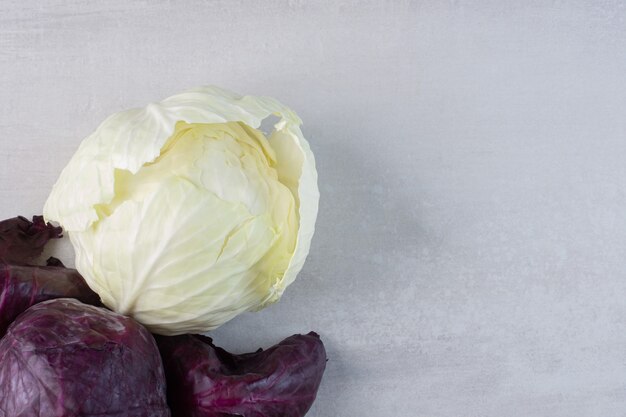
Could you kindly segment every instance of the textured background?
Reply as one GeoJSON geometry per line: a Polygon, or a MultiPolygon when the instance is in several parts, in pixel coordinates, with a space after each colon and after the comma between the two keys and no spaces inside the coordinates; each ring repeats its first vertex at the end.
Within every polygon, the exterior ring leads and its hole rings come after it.
{"type": "MultiPolygon", "coordinates": [[[[214,333],[217,342],[238,352],[268,346],[295,332],[320,331],[327,345],[330,362],[311,417],[476,416],[626,417],[626,9],[622,1],[244,1],[111,1],[103,2],[0,0],[0,216],[39,213],[53,183],[81,140],[110,113],[161,98],[199,84],[217,84],[242,93],[272,95],[298,110],[317,159],[322,197],[317,232],[305,269],[280,303],[260,313],[241,316],[214,333]]],[[[68,246],[56,247],[69,260],[68,246]]]]}

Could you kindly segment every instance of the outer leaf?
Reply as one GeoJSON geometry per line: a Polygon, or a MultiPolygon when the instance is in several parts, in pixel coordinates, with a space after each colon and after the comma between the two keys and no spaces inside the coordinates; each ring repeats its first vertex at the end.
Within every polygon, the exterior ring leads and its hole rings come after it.
{"type": "Polygon", "coordinates": [[[251,216],[240,204],[230,204],[205,191],[197,190],[188,181],[165,181],[151,198],[142,203],[126,200],[112,215],[99,224],[98,234],[73,234],[72,239],[80,239],[83,246],[97,249],[89,260],[83,258],[84,252],[79,252],[79,264],[92,263],[95,270],[93,281],[105,305],[120,313],[132,316],[156,333],[190,333],[209,327],[216,327],[242,311],[258,305],[258,292],[264,293],[268,288],[256,288],[264,283],[256,281],[252,267],[261,259],[274,238],[268,219],[251,216]],[[179,207],[175,214],[168,213],[165,207],[179,207]]]}
{"type": "Polygon", "coordinates": [[[235,355],[215,346],[210,338],[199,336],[156,337],[163,358],[168,385],[168,400],[174,417],[223,417],[232,416],[255,417],[303,417],[314,401],[326,364],[326,355],[324,347],[318,335],[312,332],[306,335],[295,335],[264,351],[239,355],[235,355]]]}
{"type": "Polygon", "coordinates": [[[11,325],[6,336],[0,340],[0,416],[15,417],[166,417],[170,415],[166,402],[165,381],[161,361],[154,340],[147,330],[134,321],[104,309],[85,305],[73,299],[58,299],[37,304],[24,313],[11,325]]]}

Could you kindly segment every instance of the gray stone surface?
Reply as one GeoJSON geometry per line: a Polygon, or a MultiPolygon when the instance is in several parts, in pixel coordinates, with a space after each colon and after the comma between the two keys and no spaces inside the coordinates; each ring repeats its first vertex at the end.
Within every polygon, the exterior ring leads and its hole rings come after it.
{"type": "MultiPolygon", "coordinates": [[[[217,342],[240,352],[270,345],[295,332],[319,331],[328,347],[328,371],[310,417],[477,416],[626,417],[626,9],[622,1],[243,1],[110,1],[104,2],[0,0],[0,216],[39,213],[51,186],[81,140],[110,113],[166,96],[195,85],[213,83],[243,93],[273,95],[298,110],[317,159],[322,197],[316,236],[304,271],[280,303],[262,312],[241,316],[214,333],[217,342]]],[[[72,258],[67,243],[54,248],[67,260],[72,258]]]]}

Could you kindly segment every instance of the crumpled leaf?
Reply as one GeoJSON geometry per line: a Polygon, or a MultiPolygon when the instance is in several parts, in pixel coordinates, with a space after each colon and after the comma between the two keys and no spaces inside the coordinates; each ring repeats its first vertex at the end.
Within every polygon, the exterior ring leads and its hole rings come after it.
{"type": "Polygon", "coordinates": [[[231,416],[254,417],[303,417],[314,402],[326,364],[326,351],[317,333],[311,332],[306,335],[294,335],[268,349],[240,355],[232,354],[214,345],[211,338],[194,335],[167,337],[157,336],[157,342],[163,359],[168,385],[168,400],[174,417],[227,417],[231,416]]]}
{"type": "Polygon", "coordinates": [[[44,222],[43,216],[34,216],[32,222],[24,217],[20,216],[9,219],[0,221],[0,259],[8,263],[27,263],[41,254],[46,243],[51,239],[61,237],[62,228],[53,226],[49,223],[44,222]]]}
{"type": "Polygon", "coordinates": [[[0,416],[7,417],[168,417],[170,413],[166,403],[166,392],[163,368],[154,339],[145,328],[133,320],[102,308],[85,305],[74,299],[57,299],[40,303],[27,310],[11,325],[5,337],[0,340],[0,416]]]}

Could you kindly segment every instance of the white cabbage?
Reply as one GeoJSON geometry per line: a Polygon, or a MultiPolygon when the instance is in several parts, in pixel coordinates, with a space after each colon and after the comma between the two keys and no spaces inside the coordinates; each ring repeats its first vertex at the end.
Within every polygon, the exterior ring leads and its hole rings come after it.
{"type": "Polygon", "coordinates": [[[92,135],[86,138],[61,174],[44,207],[45,220],[59,222],[68,234],[76,252],[76,267],[110,309],[133,317],[156,333],[168,335],[210,331],[244,311],[258,310],[278,300],[301,269],[308,253],[317,215],[319,195],[314,157],[299,128],[301,121],[295,113],[272,98],[247,96],[242,97],[215,87],[201,87],[140,108],[117,113],[105,120],[92,135]],[[281,118],[268,138],[259,129],[262,120],[271,115],[281,118]]]}

